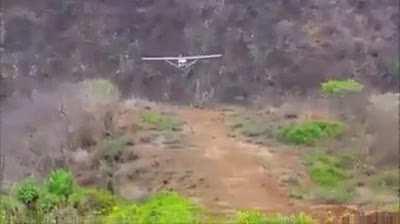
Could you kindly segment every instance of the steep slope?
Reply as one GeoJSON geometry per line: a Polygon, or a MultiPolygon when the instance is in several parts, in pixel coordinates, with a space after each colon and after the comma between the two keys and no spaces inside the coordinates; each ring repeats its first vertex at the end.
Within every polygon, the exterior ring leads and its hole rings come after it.
{"type": "Polygon", "coordinates": [[[232,101],[237,95],[245,98],[251,95],[285,90],[305,92],[317,86],[321,80],[331,77],[354,77],[379,87],[395,87],[398,82],[394,77],[393,62],[398,58],[398,0],[377,1],[369,0],[322,1],[314,0],[274,1],[255,0],[251,1],[198,0],[180,1],[175,0],[155,1],[95,0],[82,1],[66,0],[38,0],[34,2],[27,0],[4,0],[1,18],[3,27],[1,47],[4,51],[1,57],[2,80],[1,85],[2,95],[10,95],[14,90],[29,95],[33,89],[51,87],[61,80],[80,80],[91,77],[104,77],[112,79],[121,86],[125,94],[131,93],[159,100],[172,100],[184,102],[191,100],[203,101],[216,100],[232,101]],[[176,55],[181,53],[186,54],[211,53],[224,53],[223,60],[203,62],[196,65],[188,78],[182,78],[178,72],[164,63],[143,63],[139,58],[144,55],[176,55]]]}

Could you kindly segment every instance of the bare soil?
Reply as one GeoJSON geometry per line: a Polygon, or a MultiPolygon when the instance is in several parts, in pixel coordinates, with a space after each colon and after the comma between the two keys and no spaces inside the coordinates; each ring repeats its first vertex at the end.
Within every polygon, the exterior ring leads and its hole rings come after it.
{"type": "MultiPolygon", "coordinates": [[[[172,112],[185,122],[184,132],[185,136],[184,144],[179,147],[171,147],[153,142],[135,145],[133,150],[137,153],[139,159],[122,165],[116,174],[120,193],[125,197],[137,199],[150,193],[162,190],[174,190],[194,199],[211,211],[228,212],[239,209],[257,209],[268,212],[289,213],[303,211],[308,206],[303,202],[289,198],[285,177],[294,173],[306,178],[305,170],[301,163],[295,150],[271,150],[267,147],[244,142],[238,139],[229,137],[229,131],[225,124],[225,114],[222,110],[200,109],[185,107],[175,107],[172,112]]],[[[133,120],[128,118],[127,122],[133,120]]]]}

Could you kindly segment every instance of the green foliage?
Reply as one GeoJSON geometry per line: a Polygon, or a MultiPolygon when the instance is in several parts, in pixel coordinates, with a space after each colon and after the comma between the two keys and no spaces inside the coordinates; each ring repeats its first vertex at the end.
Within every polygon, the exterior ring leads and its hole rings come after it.
{"type": "Polygon", "coordinates": [[[121,94],[120,94],[119,90],[111,81],[103,79],[92,79],[90,80],[86,80],[81,83],[83,95],[87,98],[90,103],[109,103],[113,102],[118,101],[119,98],[121,94]]]}
{"type": "Polygon", "coordinates": [[[142,114],[142,118],[143,122],[151,126],[151,127],[161,131],[177,131],[181,130],[182,122],[181,122],[177,119],[171,116],[164,115],[157,112],[153,112],[149,111],[142,114]]]}
{"type": "Polygon", "coordinates": [[[61,202],[60,197],[54,194],[53,194],[46,192],[42,192],[38,201],[38,203],[39,209],[40,209],[44,212],[49,212],[56,208],[61,202]]]}
{"type": "Polygon", "coordinates": [[[120,157],[122,153],[126,148],[128,144],[131,140],[127,137],[125,136],[121,136],[123,137],[112,138],[108,138],[104,140],[101,144],[101,150],[102,156],[105,160],[110,162],[114,161],[119,160],[120,157]]]}
{"type": "Polygon", "coordinates": [[[328,95],[337,96],[343,96],[347,94],[354,93],[358,93],[362,91],[364,87],[363,85],[356,81],[351,79],[347,79],[349,80],[330,80],[321,84],[321,90],[324,94],[328,95]]]}
{"type": "Polygon", "coordinates": [[[198,223],[199,218],[197,213],[198,209],[194,204],[187,199],[180,196],[176,193],[161,193],[148,200],[141,208],[141,214],[143,217],[143,223],[156,224],[178,224],[182,223],[191,224],[198,223]]]}
{"type": "Polygon", "coordinates": [[[344,157],[337,157],[327,154],[323,152],[315,152],[307,155],[306,161],[308,166],[311,179],[317,183],[322,186],[329,187],[334,187],[339,185],[342,181],[346,180],[349,175],[347,173],[344,166],[349,161],[345,161],[344,157]]]}
{"type": "Polygon", "coordinates": [[[32,179],[28,179],[24,181],[17,186],[16,194],[16,198],[21,202],[27,206],[31,206],[34,203],[39,199],[40,191],[40,189],[38,185],[35,180],[32,179]]]}
{"type": "Polygon", "coordinates": [[[265,215],[257,211],[241,211],[236,214],[236,216],[234,220],[234,224],[312,224],[316,222],[310,217],[302,213],[298,214],[299,215],[288,216],[284,216],[279,214],[273,215],[265,215]]]}
{"type": "Polygon", "coordinates": [[[348,187],[343,183],[334,187],[324,187],[322,186],[311,189],[310,194],[311,199],[322,202],[323,203],[328,203],[341,204],[346,203],[353,199],[355,195],[354,188],[350,186],[348,187]]]}
{"type": "Polygon", "coordinates": [[[64,199],[68,199],[69,196],[73,193],[74,185],[74,180],[73,176],[71,172],[66,170],[60,169],[61,170],[56,170],[50,173],[47,180],[47,189],[49,193],[54,194],[59,197],[64,199]]]}
{"type": "Polygon", "coordinates": [[[121,223],[128,224],[142,224],[140,211],[140,207],[134,204],[128,204],[130,205],[125,205],[115,206],[111,212],[104,220],[104,224],[117,224],[121,223]]]}
{"type": "Polygon", "coordinates": [[[77,193],[73,194],[70,199],[70,203],[79,210],[80,213],[90,213],[98,215],[105,215],[110,213],[113,209],[119,202],[116,197],[109,192],[104,190],[98,189],[80,189],[77,193]]]}
{"type": "Polygon", "coordinates": [[[106,217],[105,222],[107,224],[120,223],[133,224],[179,224],[183,223],[188,224],[194,224],[199,223],[200,218],[198,214],[198,208],[191,202],[175,193],[160,193],[150,199],[141,205],[133,205],[119,206],[115,207],[111,213],[106,217]]]}
{"type": "Polygon", "coordinates": [[[292,124],[286,127],[280,129],[279,134],[281,140],[291,143],[298,144],[311,145],[315,143],[319,140],[329,138],[333,138],[338,136],[342,134],[345,128],[344,124],[339,122],[325,121],[308,121],[296,124],[292,124]]]}
{"type": "Polygon", "coordinates": [[[269,129],[263,122],[259,122],[252,120],[247,120],[247,121],[242,123],[240,127],[240,131],[244,136],[251,137],[255,137],[260,136],[266,134],[269,130],[269,129]]]}
{"type": "Polygon", "coordinates": [[[354,196],[353,187],[345,185],[349,179],[350,175],[348,171],[352,169],[354,164],[354,158],[350,155],[329,155],[323,152],[316,151],[316,152],[311,153],[306,156],[306,162],[310,176],[313,181],[319,185],[319,186],[311,190],[311,198],[319,200],[330,203],[344,203],[352,199],[354,196]]]}
{"type": "MultiPolygon", "coordinates": [[[[208,215],[202,212],[199,207],[189,200],[173,192],[163,192],[159,193],[140,204],[137,204],[122,200],[108,192],[103,190],[82,188],[75,185],[71,173],[65,170],[56,170],[49,175],[46,188],[42,188],[32,180],[28,179],[20,184],[16,195],[6,196],[0,195],[0,224],[5,223],[71,223],[79,222],[86,223],[94,223],[115,224],[119,223],[132,224],[178,224],[223,223],[227,218],[208,215]],[[25,207],[22,203],[29,205],[25,207]],[[35,202],[35,206],[31,206],[35,202]]],[[[234,221],[238,224],[264,224],[273,223],[306,224],[313,223],[311,218],[303,214],[288,217],[279,215],[268,216],[257,212],[248,211],[238,213],[234,221]]]]}

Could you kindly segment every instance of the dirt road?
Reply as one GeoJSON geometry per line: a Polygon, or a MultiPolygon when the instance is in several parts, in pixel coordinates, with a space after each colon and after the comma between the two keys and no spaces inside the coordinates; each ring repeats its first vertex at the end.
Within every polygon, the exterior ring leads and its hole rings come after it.
{"type": "Polygon", "coordinates": [[[279,176],[265,168],[260,162],[259,154],[269,159],[275,164],[281,164],[283,168],[295,158],[292,156],[282,155],[278,153],[270,153],[267,148],[245,143],[233,138],[229,137],[227,128],[224,122],[224,113],[217,111],[194,109],[183,109],[178,111],[179,117],[185,121],[192,131],[189,140],[194,147],[200,150],[200,155],[196,162],[188,164],[195,173],[201,173],[207,176],[210,186],[208,189],[198,189],[198,196],[200,201],[208,207],[213,207],[241,209],[250,208],[276,212],[292,212],[297,210],[295,205],[288,196],[287,189],[279,184],[279,176]]]}

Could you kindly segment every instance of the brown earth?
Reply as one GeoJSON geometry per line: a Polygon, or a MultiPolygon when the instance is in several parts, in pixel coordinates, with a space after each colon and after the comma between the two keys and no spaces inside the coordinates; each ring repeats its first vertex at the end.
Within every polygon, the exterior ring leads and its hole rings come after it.
{"type": "Polygon", "coordinates": [[[120,193],[129,198],[140,198],[143,192],[155,192],[161,190],[174,190],[193,198],[205,207],[213,211],[228,212],[238,209],[258,209],[268,212],[290,213],[302,211],[307,207],[305,203],[289,198],[285,177],[294,173],[306,178],[305,172],[296,152],[292,150],[271,150],[265,146],[250,144],[229,136],[229,131],[225,124],[225,114],[222,110],[197,109],[186,107],[175,107],[172,112],[185,122],[185,143],[178,147],[171,147],[154,143],[144,143],[134,147],[139,159],[122,165],[116,175],[120,193]]]}

